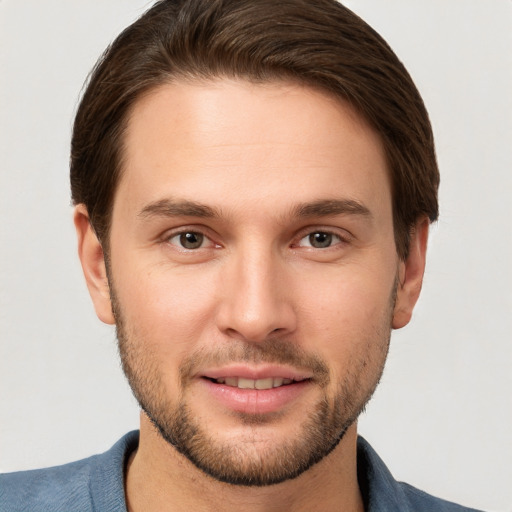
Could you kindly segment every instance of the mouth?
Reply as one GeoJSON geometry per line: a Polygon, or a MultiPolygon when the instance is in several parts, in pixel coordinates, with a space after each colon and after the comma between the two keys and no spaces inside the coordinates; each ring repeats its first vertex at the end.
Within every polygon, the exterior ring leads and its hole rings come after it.
{"type": "Polygon", "coordinates": [[[206,369],[199,376],[199,382],[204,383],[201,388],[208,398],[208,403],[212,405],[216,403],[224,409],[249,414],[260,414],[272,413],[289,409],[292,404],[303,398],[315,388],[313,372],[277,365],[270,365],[255,367],[235,364],[227,367],[206,369]]]}
{"type": "Polygon", "coordinates": [[[271,377],[254,379],[243,377],[232,376],[228,377],[223,377],[217,378],[203,377],[216,384],[222,384],[232,388],[244,389],[267,390],[291,385],[298,382],[303,382],[310,379],[294,379],[282,377],[271,377]]]}

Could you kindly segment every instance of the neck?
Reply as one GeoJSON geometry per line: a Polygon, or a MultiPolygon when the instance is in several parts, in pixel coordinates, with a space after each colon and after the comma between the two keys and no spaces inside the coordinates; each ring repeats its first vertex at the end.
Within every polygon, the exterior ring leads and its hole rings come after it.
{"type": "Polygon", "coordinates": [[[142,414],[139,446],[128,462],[125,481],[127,508],[129,512],[139,512],[145,510],[173,511],[192,510],[200,512],[213,510],[254,512],[289,511],[300,512],[319,510],[327,512],[337,510],[363,512],[364,509],[357,481],[357,432],[355,423],[349,428],[340,444],[324,459],[298,477],[279,484],[263,487],[253,487],[237,486],[216,481],[198,469],[164,440],[146,416],[142,414]]]}

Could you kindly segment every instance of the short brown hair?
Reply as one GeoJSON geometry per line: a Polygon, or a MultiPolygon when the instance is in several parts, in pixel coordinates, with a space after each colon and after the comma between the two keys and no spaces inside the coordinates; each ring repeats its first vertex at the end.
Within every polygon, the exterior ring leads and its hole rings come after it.
{"type": "Polygon", "coordinates": [[[437,192],[439,181],[432,131],[427,112],[420,95],[407,71],[385,41],[366,23],[336,0],[167,0],[161,0],[119,35],[102,56],[93,70],[79,106],[73,130],[70,169],[73,204],[85,203],[98,238],[107,247],[113,199],[122,168],[123,136],[130,108],[141,95],[157,86],[179,78],[206,79],[217,77],[243,78],[253,81],[292,80],[318,87],[349,102],[379,132],[384,145],[392,180],[393,214],[396,247],[400,258],[407,258],[411,230],[419,217],[426,216],[433,222],[438,216],[437,192]]]}

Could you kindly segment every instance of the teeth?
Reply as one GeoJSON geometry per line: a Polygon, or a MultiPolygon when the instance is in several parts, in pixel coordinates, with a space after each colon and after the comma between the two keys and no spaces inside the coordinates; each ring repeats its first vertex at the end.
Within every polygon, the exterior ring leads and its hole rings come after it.
{"type": "Polygon", "coordinates": [[[287,385],[292,383],[294,379],[280,378],[282,377],[255,379],[257,380],[238,377],[228,377],[224,378],[219,378],[214,381],[220,384],[225,384],[232,387],[237,387],[240,389],[252,389],[265,390],[282,386],[283,385],[287,385]]]}
{"type": "Polygon", "coordinates": [[[243,389],[253,389],[255,388],[255,384],[257,381],[250,379],[242,378],[238,378],[238,388],[243,389]]]}
{"type": "Polygon", "coordinates": [[[270,377],[270,378],[263,379],[259,379],[254,381],[254,385],[255,389],[259,389],[261,390],[266,389],[270,389],[274,387],[273,382],[274,379],[270,377]]]}
{"type": "Polygon", "coordinates": [[[281,387],[279,386],[283,385],[284,379],[282,378],[274,378],[273,381],[273,387],[281,387]]]}

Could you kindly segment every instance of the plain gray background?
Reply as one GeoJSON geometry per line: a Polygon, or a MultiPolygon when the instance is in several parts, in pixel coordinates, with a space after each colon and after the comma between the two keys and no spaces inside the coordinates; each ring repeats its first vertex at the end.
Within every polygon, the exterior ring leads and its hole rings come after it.
{"type": "MultiPolygon", "coordinates": [[[[397,477],[430,492],[468,505],[494,511],[512,511],[512,150],[512,2],[508,0],[353,0],[345,2],[383,35],[405,63],[423,95],[433,121],[442,178],[440,222],[433,228],[423,294],[411,326],[394,334],[390,356],[383,381],[360,424],[360,432],[369,439],[397,477]]],[[[101,2],[52,0],[0,0],[0,409],[0,470],[6,471],[58,464],[106,450],[119,436],[138,425],[138,410],[119,368],[113,329],[96,320],[77,260],[68,189],[68,149],[71,123],[82,83],[99,54],[120,31],[152,3],[138,0],[106,0],[101,2]]]]}

